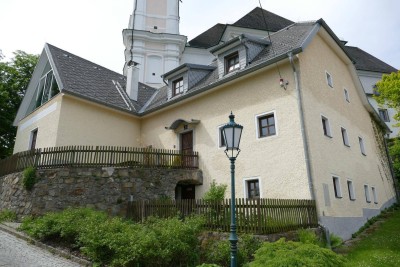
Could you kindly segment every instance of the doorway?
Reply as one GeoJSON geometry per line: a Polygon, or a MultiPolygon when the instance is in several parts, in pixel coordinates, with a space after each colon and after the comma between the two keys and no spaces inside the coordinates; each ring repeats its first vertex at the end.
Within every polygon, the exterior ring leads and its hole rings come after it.
{"type": "Polygon", "coordinates": [[[193,131],[189,131],[181,134],[181,150],[183,157],[182,162],[184,167],[192,167],[194,161],[193,160],[193,131]]]}

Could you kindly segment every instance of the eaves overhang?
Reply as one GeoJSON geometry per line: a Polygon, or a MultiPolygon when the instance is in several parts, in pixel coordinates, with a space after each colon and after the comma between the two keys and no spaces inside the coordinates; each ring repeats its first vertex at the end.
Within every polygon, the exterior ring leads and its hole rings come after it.
{"type": "Polygon", "coordinates": [[[199,121],[201,120],[191,119],[191,120],[177,119],[169,126],[165,127],[166,130],[175,130],[182,124],[192,125],[196,125],[201,122],[199,121]]]}

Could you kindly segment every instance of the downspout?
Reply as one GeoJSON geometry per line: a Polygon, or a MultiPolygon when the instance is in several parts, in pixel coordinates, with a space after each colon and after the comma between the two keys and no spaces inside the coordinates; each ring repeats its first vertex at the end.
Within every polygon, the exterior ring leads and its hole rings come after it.
{"type": "Polygon", "coordinates": [[[311,199],[315,201],[315,192],[313,184],[313,180],[311,170],[311,164],[310,159],[309,146],[307,137],[305,129],[304,114],[302,96],[301,91],[301,87],[299,79],[299,71],[296,70],[296,68],[295,64],[293,60],[293,56],[292,52],[289,52],[288,55],[291,66],[292,66],[296,89],[299,115],[300,119],[301,132],[303,144],[304,153],[305,157],[306,169],[308,180],[310,192],[311,199]]]}

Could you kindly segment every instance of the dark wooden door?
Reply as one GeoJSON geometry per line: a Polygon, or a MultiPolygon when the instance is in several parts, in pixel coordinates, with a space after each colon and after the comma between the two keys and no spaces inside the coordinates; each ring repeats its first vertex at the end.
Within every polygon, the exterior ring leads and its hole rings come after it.
{"type": "Polygon", "coordinates": [[[195,199],[195,185],[183,185],[182,184],[181,199],[195,199]]]}
{"type": "Polygon", "coordinates": [[[191,167],[193,162],[193,132],[191,131],[189,132],[188,132],[181,134],[181,149],[183,156],[183,165],[186,167],[191,167]]]}

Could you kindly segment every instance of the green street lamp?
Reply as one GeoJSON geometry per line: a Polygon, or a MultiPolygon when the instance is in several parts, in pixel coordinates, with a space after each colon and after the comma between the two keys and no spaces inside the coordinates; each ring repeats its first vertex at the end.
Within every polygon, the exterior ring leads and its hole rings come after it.
{"type": "Polygon", "coordinates": [[[235,116],[231,113],[229,117],[230,121],[222,127],[222,131],[226,146],[225,153],[229,159],[231,163],[230,167],[231,169],[231,216],[230,235],[229,239],[231,248],[231,267],[237,267],[237,246],[238,238],[236,232],[236,218],[235,195],[235,161],[240,151],[239,147],[243,126],[235,123],[234,120],[235,116]]]}

